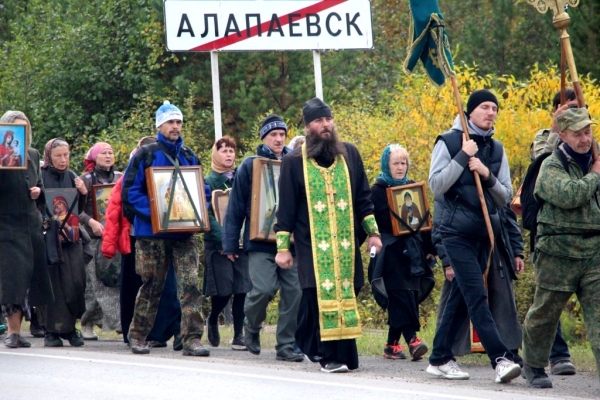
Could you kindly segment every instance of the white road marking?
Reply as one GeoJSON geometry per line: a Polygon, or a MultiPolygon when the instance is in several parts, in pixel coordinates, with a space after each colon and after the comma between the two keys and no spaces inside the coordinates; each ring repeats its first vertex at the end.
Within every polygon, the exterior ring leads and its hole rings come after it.
{"type": "Polygon", "coordinates": [[[349,384],[302,379],[288,378],[258,374],[254,374],[212,370],[194,367],[171,366],[155,364],[106,360],[101,360],[86,358],[63,356],[45,355],[17,352],[0,352],[0,354],[15,356],[34,357],[62,360],[89,362],[104,364],[142,367],[193,372],[201,372],[205,374],[211,374],[238,377],[265,379],[275,381],[290,382],[343,388],[385,392],[399,394],[420,395],[439,398],[462,400],[493,400],[479,397],[475,397],[463,396],[413,390],[407,390],[392,388],[384,388],[372,386],[349,384]]]}

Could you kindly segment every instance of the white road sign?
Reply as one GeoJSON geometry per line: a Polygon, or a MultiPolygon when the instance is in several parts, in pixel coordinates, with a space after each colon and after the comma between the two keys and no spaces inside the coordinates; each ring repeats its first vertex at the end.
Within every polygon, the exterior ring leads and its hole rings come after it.
{"type": "Polygon", "coordinates": [[[363,49],[373,49],[373,36],[371,12],[371,2],[367,0],[328,0],[316,1],[290,0],[286,1],[272,0],[239,1],[235,0],[214,1],[192,0],[164,0],[167,47],[169,51],[229,51],[288,50],[363,49]]]}

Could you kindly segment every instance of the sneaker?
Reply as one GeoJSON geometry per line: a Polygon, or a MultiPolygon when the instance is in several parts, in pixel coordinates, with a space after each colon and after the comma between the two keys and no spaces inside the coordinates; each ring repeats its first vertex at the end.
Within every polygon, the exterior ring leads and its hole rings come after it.
{"type": "Polygon", "coordinates": [[[20,334],[17,333],[13,333],[9,335],[4,339],[4,345],[9,348],[30,347],[31,347],[31,343],[25,340],[20,334]]]}
{"type": "Polygon", "coordinates": [[[496,360],[496,374],[495,383],[505,383],[509,382],[521,374],[521,367],[515,362],[504,357],[497,357],[496,360]]]}
{"type": "Polygon", "coordinates": [[[414,336],[409,343],[409,352],[411,357],[411,361],[416,361],[421,360],[428,350],[427,346],[422,342],[421,338],[414,336]]]}
{"type": "Polygon", "coordinates": [[[304,359],[303,355],[295,353],[292,348],[286,348],[276,353],[276,360],[284,361],[299,362],[303,361],[304,359]]]}
{"type": "Polygon", "coordinates": [[[406,359],[406,355],[403,352],[404,348],[396,341],[391,345],[385,345],[383,353],[383,357],[387,359],[394,359],[392,360],[401,359],[406,359]]]}
{"type": "Polygon", "coordinates": [[[535,368],[528,366],[526,363],[524,366],[525,377],[527,381],[528,386],[535,388],[553,388],[552,381],[551,381],[548,376],[545,372],[544,368],[535,368]]]}
{"type": "Polygon", "coordinates": [[[129,338],[129,345],[131,349],[133,354],[149,354],[150,352],[148,342],[141,340],[134,339],[130,337],[129,338]]]}
{"type": "Polygon", "coordinates": [[[231,348],[234,350],[243,351],[247,351],[247,349],[246,345],[244,341],[244,338],[242,334],[233,337],[231,344],[231,348]]]}
{"type": "Polygon", "coordinates": [[[247,349],[251,354],[255,355],[259,355],[261,350],[260,343],[260,333],[253,333],[246,330],[246,334],[244,339],[247,349]]]}
{"type": "Polygon", "coordinates": [[[46,332],[44,340],[44,346],[47,347],[62,347],[63,343],[58,333],[56,333],[46,332]]]}
{"type": "Polygon", "coordinates": [[[154,341],[149,341],[148,344],[149,347],[152,348],[162,348],[167,347],[167,343],[166,342],[154,341]]]}
{"type": "Polygon", "coordinates": [[[188,345],[184,345],[183,350],[183,356],[198,356],[205,357],[210,355],[210,351],[202,346],[200,339],[196,338],[192,339],[188,345]]]}
{"type": "Polygon", "coordinates": [[[576,370],[574,365],[572,364],[570,360],[561,360],[551,364],[551,373],[554,375],[574,375],[576,374],[576,370]]]}
{"type": "Polygon", "coordinates": [[[208,341],[212,347],[218,347],[220,343],[220,337],[218,325],[213,325],[209,324],[208,327],[208,341]]]}
{"type": "Polygon", "coordinates": [[[93,323],[88,323],[86,324],[81,326],[81,334],[83,339],[86,340],[98,340],[98,336],[95,332],[93,328],[93,323]]]}
{"type": "Polygon", "coordinates": [[[322,367],[321,370],[322,372],[331,373],[341,373],[348,372],[349,370],[346,364],[341,363],[337,362],[331,362],[322,367]]]}
{"type": "Polygon", "coordinates": [[[309,356],[308,354],[304,354],[304,357],[308,362],[313,363],[318,363],[321,359],[321,357],[319,356],[309,356]]]}
{"type": "Polygon", "coordinates": [[[182,338],[180,334],[176,334],[174,337],[173,344],[173,350],[176,351],[181,351],[183,348],[182,338]]]}
{"type": "Polygon", "coordinates": [[[429,365],[426,370],[426,372],[432,375],[440,377],[445,379],[456,380],[466,380],[470,378],[469,374],[465,372],[461,371],[457,364],[454,360],[450,360],[445,364],[438,366],[429,365]]]}
{"type": "Polygon", "coordinates": [[[65,334],[59,334],[62,339],[68,340],[70,345],[74,347],[79,347],[84,345],[83,337],[82,336],[80,331],[76,329],[75,330],[69,333],[65,334]]]}

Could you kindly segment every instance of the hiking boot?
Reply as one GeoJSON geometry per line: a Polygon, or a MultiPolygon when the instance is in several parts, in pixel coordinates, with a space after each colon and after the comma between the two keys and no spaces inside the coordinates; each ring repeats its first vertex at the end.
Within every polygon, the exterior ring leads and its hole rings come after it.
{"type": "Polygon", "coordinates": [[[470,377],[468,373],[461,371],[457,364],[454,360],[450,360],[445,364],[438,366],[429,365],[426,370],[426,372],[432,375],[440,377],[445,379],[456,380],[466,380],[470,377]]]}
{"type": "Polygon", "coordinates": [[[75,330],[69,333],[65,334],[59,334],[62,339],[68,340],[69,344],[74,347],[79,347],[84,345],[83,337],[82,336],[80,331],[76,329],[75,330]]]}
{"type": "Polygon", "coordinates": [[[341,373],[348,372],[349,370],[346,364],[341,363],[337,362],[331,362],[322,367],[321,370],[322,372],[331,373],[341,373]]]}
{"type": "Polygon", "coordinates": [[[260,333],[253,333],[246,330],[246,334],[244,339],[247,349],[251,354],[255,355],[259,355],[261,350],[260,341],[260,333]]]}
{"type": "Polygon", "coordinates": [[[411,361],[416,361],[421,360],[428,350],[427,346],[422,342],[421,338],[414,336],[409,343],[409,352],[411,357],[411,361]]]}
{"type": "Polygon", "coordinates": [[[548,376],[545,372],[544,368],[535,368],[528,366],[526,363],[524,366],[525,377],[527,381],[528,386],[535,388],[553,388],[552,381],[551,381],[548,376]]]}
{"type": "Polygon", "coordinates": [[[304,360],[304,359],[303,355],[295,353],[292,348],[286,348],[282,350],[276,353],[276,359],[282,361],[300,362],[304,360]]]}
{"type": "Polygon", "coordinates": [[[505,383],[509,382],[521,374],[521,367],[515,362],[504,357],[497,357],[496,360],[496,374],[495,383],[505,383]]]}
{"type": "Polygon", "coordinates": [[[173,350],[176,351],[181,351],[183,348],[182,338],[180,334],[176,334],[174,337],[173,344],[173,350]]]}
{"type": "Polygon", "coordinates": [[[129,340],[129,345],[132,351],[132,353],[137,354],[149,354],[150,350],[147,342],[146,341],[134,339],[130,337],[129,340]]]}
{"type": "Polygon", "coordinates": [[[56,333],[46,332],[44,340],[44,346],[47,347],[62,347],[63,343],[58,333],[56,333]]]}
{"type": "Polygon", "coordinates": [[[152,348],[162,348],[167,347],[167,343],[166,342],[154,341],[149,341],[148,344],[149,347],[152,348]]]}
{"type": "Polygon", "coordinates": [[[31,347],[31,343],[25,340],[20,334],[16,333],[12,333],[7,336],[4,340],[4,345],[7,347],[12,348],[27,347],[31,347]]]}
{"type": "Polygon", "coordinates": [[[213,325],[209,324],[208,327],[208,341],[212,347],[218,347],[220,343],[220,338],[219,329],[217,324],[213,325]]]}
{"type": "Polygon", "coordinates": [[[383,353],[383,357],[387,359],[394,359],[392,360],[401,359],[406,359],[406,355],[403,352],[403,346],[402,346],[396,341],[394,341],[394,344],[390,345],[385,345],[383,353]]]}
{"type": "Polygon", "coordinates": [[[202,346],[200,339],[196,338],[192,339],[188,345],[184,345],[183,350],[183,356],[197,356],[206,357],[210,355],[210,351],[202,346]]]}
{"type": "Polygon", "coordinates": [[[95,332],[93,328],[93,323],[88,323],[86,324],[81,326],[81,330],[82,338],[85,340],[98,340],[98,336],[95,332]]]}
{"type": "Polygon", "coordinates": [[[247,349],[244,339],[243,335],[239,334],[232,339],[231,346],[233,350],[244,351],[248,350],[247,349]]]}
{"type": "Polygon", "coordinates": [[[560,360],[556,362],[551,364],[551,373],[554,375],[574,375],[576,374],[576,370],[574,365],[572,364],[570,360],[560,360]]]}

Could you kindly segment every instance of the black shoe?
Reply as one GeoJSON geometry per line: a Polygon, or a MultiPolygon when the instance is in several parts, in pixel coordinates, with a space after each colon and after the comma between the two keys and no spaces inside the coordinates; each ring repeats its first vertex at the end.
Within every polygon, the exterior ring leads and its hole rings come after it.
{"type": "Polygon", "coordinates": [[[253,333],[246,330],[245,340],[245,344],[249,352],[254,355],[259,355],[261,350],[260,341],[260,333],[253,333]]]}
{"type": "Polygon", "coordinates": [[[173,344],[173,350],[176,351],[180,351],[183,349],[182,338],[180,334],[176,334],[174,337],[173,344]]]}
{"type": "Polygon", "coordinates": [[[218,347],[220,343],[220,339],[219,328],[217,324],[213,325],[209,324],[208,327],[208,341],[212,347],[218,347]]]}
{"type": "Polygon", "coordinates": [[[333,373],[341,373],[348,372],[349,370],[346,364],[341,363],[337,362],[332,362],[327,364],[323,367],[321,369],[322,372],[333,373]]]}
{"type": "Polygon", "coordinates": [[[62,339],[68,340],[70,345],[74,347],[79,347],[84,345],[83,337],[82,336],[80,331],[76,329],[75,330],[69,333],[65,334],[59,334],[62,339]]]}
{"type": "Polygon", "coordinates": [[[32,321],[30,325],[30,332],[33,337],[37,338],[41,338],[45,337],[45,333],[44,329],[41,328],[37,322],[38,321],[32,321]]]}
{"type": "Polygon", "coordinates": [[[244,336],[242,334],[238,334],[240,335],[235,336],[232,340],[231,346],[233,350],[242,351],[247,351],[247,348],[244,340],[244,336]]]}
{"type": "Polygon", "coordinates": [[[553,388],[552,381],[551,381],[548,376],[545,372],[544,368],[535,368],[528,366],[526,363],[524,366],[525,375],[528,385],[528,386],[536,388],[553,388]]]}
{"type": "Polygon", "coordinates": [[[308,361],[312,363],[318,363],[321,359],[321,357],[319,356],[309,356],[308,354],[304,354],[304,358],[308,361]]]}
{"type": "Polygon", "coordinates": [[[25,340],[21,335],[16,333],[12,333],[5,338],[4,341],[5,346],[11,348],[27,347],[31,347],[31,343],[25,340]]]}
{"type": "Polygon", "coordinates": [[[574,365],[572,364],[570,360],[561,360],[551,364],[551,373],[554,375],[574,375],[576,374],[576,370],[574,365]]]}
{"type": "Polygon", "coordinates": [[[276,359],[282,361],[300,362],[304,360],[304,359],[303,355],[295,353],[292,348],[286,348],[276,353],[276,359]]]}
{"type": "Polygon", "coordinates": [[[152,348],[162,348],[167,347],[167,343],[165,342],[153,341],[149,341],[148,344],[149,347],[152,348]]]}
{"type": "Polygon", "coordinates": [[[63,343],[58,333],[54,333],[46,332],[44,340],[44,346],[47,347],[62,347],[63,343]]]}
{"type": "Polygon", "coordinates": [[[191,340],[189,344],[184,346],[183,351],[183,356],[195,356],[206,357],[210,355],[210,351],[202,346],[200,339],[196,338],[191,340]]]}

